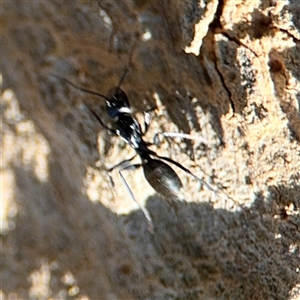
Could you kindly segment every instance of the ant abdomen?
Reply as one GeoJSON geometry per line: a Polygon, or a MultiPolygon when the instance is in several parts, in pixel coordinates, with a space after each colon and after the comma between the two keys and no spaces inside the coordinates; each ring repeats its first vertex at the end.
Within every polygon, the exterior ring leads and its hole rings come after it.
{"type": "Polygon", "coordinates": [[[143,168],[145,177],[149,183],[153,188],[156,192],[166,197],[172,197],[182,201],[184,200],[183,189],[183,185],[179,177],[173,169],[169,165],[165,163],[160,160],[155,159],[151,159],[143,162],[143,168]]]}

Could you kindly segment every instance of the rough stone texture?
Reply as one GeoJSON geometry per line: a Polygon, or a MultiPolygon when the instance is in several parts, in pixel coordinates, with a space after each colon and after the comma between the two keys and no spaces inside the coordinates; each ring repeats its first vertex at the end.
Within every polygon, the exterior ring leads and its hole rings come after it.
{"type": "Polygon", "coordinates": [[[1,72],[3,77],[2,130],[1,285],[1,297],[5,299],[296,299],[300,296],[300,216],[300,145],[300,44],[300,1],[241,0],[215,1],[178,0],[154,1],[89,1],[2,1],[1,72]],[[135,40],[130,71],[122,86],[136,112],[157,106],[146,140],[150,141],[156,131],[179,131],[206,138],[208,142],[163,141],[162,146],[152,148],[162,155],[169,156],[185,165],[215,188],[231,197],[231,201],[199,187],[193,179],[178,171],[185,187],[187,202],[176,203],[170,199],[165,200],[155,195],[140,171],[124,173],[138,200],[145,203],[153,219],[154,235],[148,232],[144,216],[129,197],[115,172],[116,190],[112,192],[105,169],[132,155],[133,151],[118,138],[110,135],[90,114],[85,105],[94,105],[107,123],[104,102],[70,87],[52,75],[65,77],[77,84],[104,94],[117,85],[128,62],[135,40]]]}

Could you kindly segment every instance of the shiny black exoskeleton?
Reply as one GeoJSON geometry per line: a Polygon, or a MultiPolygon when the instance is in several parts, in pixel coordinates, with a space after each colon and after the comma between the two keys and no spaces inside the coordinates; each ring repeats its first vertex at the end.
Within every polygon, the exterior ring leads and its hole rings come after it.
{"type": "MultiPolygon", "coordinates": [[[[121,79],[117,87],[109,98],[101,94],[84,88],[78,87],[68,80],[60,77],[65,82],[79,90],[106,99],[106,108],[108,116],[113,120],[114,128],[109,127],[104,123],[96,112],[89,106],[87,106],[90,111],[101,124],[108,130],[114,134],[119,136],[134,149],[141,160],[141,164],[130,164],[135,156],[116,165],[108,170],[112,185],[113,181],[110,172],[117,168],[121,178],[128,192],[133,200],[137,202],[122,173],[125,170],[133,170],[142,167],[146,179],[156,192],[168,198],[176,198],[180,200],[184,199],[182,191],[182,183],[176,172],[167,164],[164,161],[175,165],[188,174],[192,176],[211,190],[215,192],[215,190],[179,163],[167,157],[160,156],[148,148],[149,143],[147,143],[143,140],[143,136],[148,130],[150,123],[150,117],[149,112],[144,112],[145,125],[144,133],[141,129],[141,127],[137,120],[133,117],[128,98],[120,86],[128,70],[126,70],[121,79]]],[[[152,223],[151,218],[147,210],[141,207],[148,221],[149,227],[152,231],[152,223]]]]}

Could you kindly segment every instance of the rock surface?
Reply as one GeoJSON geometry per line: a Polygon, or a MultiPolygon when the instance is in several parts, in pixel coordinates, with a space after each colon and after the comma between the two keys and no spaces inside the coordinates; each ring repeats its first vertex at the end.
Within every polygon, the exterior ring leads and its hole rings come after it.
{"type": "Polygon", "coordinates": [[[146,1],[68,1],[2,1],[1,71],[3,84],[2,103],[2,146],[1,295],[3,299],[296,299],[300,296],[300,215],[300,112],[300,1],[249,0],[207,1],[186,0],[146,1]],[[153,219],[154,235],[148,231],[145,217],[126,192],[117,172],[113,173],[116,188],[111,190],[106,169],[135,154],[120,138],[110,135],[89,112],[87,105],[95,107],[106,123],[110,121],[106,114],[104,101],[70,87],[53,75],[64,77],[78,85],[104,94],[117,85],[127,65],[130,70],[122,85],[139,119],[143,110],[156,107],[150,129],[145,138],[151,142],[155,132],[184,132],[195,136],[195,141],[163,140],[161,146],[152,149],[181,163],[220,192],[219,197],[176,168],[185,188],[186,202],[178,202],[157,196],[144,178],[141,170],[123,173],[137,199],[146,207],[153,219]]]}

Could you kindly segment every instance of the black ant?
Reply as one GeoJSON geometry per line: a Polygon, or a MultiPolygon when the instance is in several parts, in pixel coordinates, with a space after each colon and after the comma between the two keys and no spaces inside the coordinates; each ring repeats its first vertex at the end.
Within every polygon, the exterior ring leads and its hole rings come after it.
{"type": "MultiPolygon", "coordinates": [[[[90,111],[101,124],[101,125],[112,133],[123,138],[125,142],[129,144],[136,152],[134,156],[114,166],[108,170],[110,180],[113,186],[113,180],[111,174],[112,171],[117,168],[121,179],[125,186],[130,196],[141,208],[148,222],[149,229],[153,232],[153,227],[151,218],[147,210],[139,205],[121,172],[125,170],[133,170],[142,167],[146,179],[156,192],[166,197],[172,197],[180,200],[184,199],[182,192],[183,185],[177,173],[167,164],[163,161],[173,164],[185,172],[193,177],[213,192],[218,193],[217,191],[179,163],[167,157],[161,156],[147,147],[152,144],[144,141],[143,137],[146,133],[149,127],[151,119],[148,111],[144,111],[144,116],[145,128],[143,132],[137,120],[133,116],[129,101],[126,94],[120,87],[128,72],[128,66],[125,71],[112,95],[108,97],[99,93],[77,86],[67,79],[58,76],[54,76],[63,80],[68,84],[83,92],[98,96],[106,100],[106,109],[108,116],[114,121],[114,128],[109,127],[104,123],[96,112],[89,106],[87,106],[90,111]],[[130,163],[137,155],[139,155],[142,163],[136,164],[130,163]]],[[[184,134],[166,133],[165,136],[176,137],[180,137],[189,138],[184,134]]],[[[157,134],[154,139],[156,139],[157,134]]]]}

